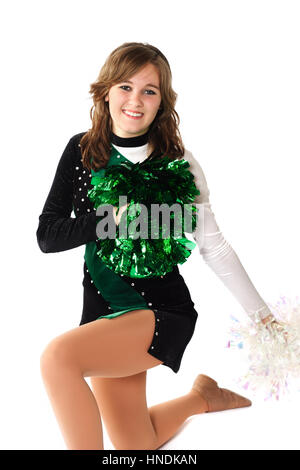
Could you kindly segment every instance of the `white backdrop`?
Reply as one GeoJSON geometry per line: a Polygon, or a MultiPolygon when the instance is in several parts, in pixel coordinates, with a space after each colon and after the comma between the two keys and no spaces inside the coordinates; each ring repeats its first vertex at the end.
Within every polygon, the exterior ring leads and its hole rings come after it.
{"type": "MultiPolygon", "coordinates": [[[[159,48],[169,60],[173,75],[173,86],[178,95],[176,108],[181,120],[180,128],[185,146],[195,155],[204,170],[211,194],[211,202],[219,227],[236,252],[258,291],[266,302],[274,302],[282,295],[299,296],[299,213],[300,99],[299,84],[300,2],[290,0],[212,1],[189,0],[185,2],[171,0],[142,2],[136,0],[107,2],[94,0],[26,1],[1,2],[2,83],[1,88],[2,169],[1,186],[2,241],[1,350],[1,449],[66,449],[42,382],[39,367],[40,354],[51,338],[79,325],[82,305],[82,269],[84,246],[64,252],[44,255],[35,241],[38,218],[50,188],[59,159],[70,137],[90,127],[89,111],[92,105],[88,90],[110,52],[125,41],[147,42],[159,48]]],[[[231,313],[243,320],[245,313],[237,301],[207,266],[196,247],[188,262],[181,267],[199,315],[195,333],[186,351],[178,375],[164,365],[148,371],[147,392],[149,406],[187,393],[197,373],[205,373],[217,379],[220,386],[231,388],[237,372],[232,361],[225,355],[226,330],[231,313]]],[[[298,396],[292,401],[264,402],[248,394],[253,401],[253,407],[219,413],[193,416],[162,449],[299,449],[293,417],[299,409],[298,396]]],[[[105,432],[105,449],[114,448],[105,432]]]]}

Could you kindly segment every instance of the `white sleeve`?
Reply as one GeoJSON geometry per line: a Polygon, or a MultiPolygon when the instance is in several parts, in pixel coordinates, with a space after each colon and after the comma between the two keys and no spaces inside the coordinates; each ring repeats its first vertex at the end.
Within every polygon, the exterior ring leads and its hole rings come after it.
{"type": "Polygon", "coordinates": [[[184,157],[190,164],[189,169],[194,176],[195,184],[200,191],[200,195],[196,196],[194,205],[198,208],[197,223],[196,228],[192,235],[206,264],[210,267],[238,301],[250,318],[254,321],[257,315],[262,319],[271,314],[270,310],[255,288],[239,259],[236,253],[224,237],[217,224],[209,199],[210,193],[204,173],[198,161],[193,157],[192,153],[186,150],[184,157]]]}

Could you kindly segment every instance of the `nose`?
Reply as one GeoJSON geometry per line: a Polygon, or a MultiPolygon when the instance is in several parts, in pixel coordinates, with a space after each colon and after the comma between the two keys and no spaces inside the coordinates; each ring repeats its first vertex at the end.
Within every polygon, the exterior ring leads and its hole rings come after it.
{"type": "Polygon", "coordinates": [[[128,101],[128,105],[131,105],[135,107],[142,107],[143,105],[143,101],[142,101],[140,93],[137,91],[133,91],[130,95],[130,97],[128,101]]]}

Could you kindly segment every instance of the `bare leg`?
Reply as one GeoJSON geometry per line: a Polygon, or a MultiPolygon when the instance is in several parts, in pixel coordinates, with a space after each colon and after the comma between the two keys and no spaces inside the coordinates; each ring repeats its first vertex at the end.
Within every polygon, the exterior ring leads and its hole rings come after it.
{"type": "Polygon", "coordinates": [[[157,435],[157,442],[158,448],[168,441],[171,437],[172,438],[189,416],[206,412],[208,408],[206,401],[201,397],[199,393],[191,391],[185,395],[157,405],[153,406],[149,408],[150,417],[157,435]]]}
{"type": "MultiPolygon", "coordinates": [[[[120,377],[125,377],[139,373],[162,363],[147,352],[153,338],[155,327],[155,318],[152,310],[136,310],[112,319],[101,319],[81,326],[65,333],[51,341],[43,353],[41,359],[41,373],[55,414],[60,427],[68,449],[103,449],[102,425],[99,410],[93,394],[85,380],[85,376],[120,377]]],[[[154,435],[151,444],[143,435],[139,434],[138,439],[131,448],[146,448],[154,445],[154,435]]]]}
{"type": "Polygon", "coordinates": [[[140,436],[144,436],[144,442],[148,444],[147,449],[158,449],[175,434],[188,417],[195,414],[199,414],[207,410],[207,403],[201,398],[200,394],[192,390],[184,396],[148,408],[146,400],[146,386],[147,370],[138,374],[121,378],[113,378],[91,377],[93,392],[97,401],[99,409],[112,443],[117,450],[133,449],[140,436]]]}
{"type": "Polygon", "coordinates": [[[91,390],[85,380],[79,372],[70,368],[65,364],[55,361],[55,369],[49,370],[49,357],[47,360],[47,372],[43,374],[43,379],[49,398],[68,449],[85,449],[103,450],[103,444],[102,422],[97,404],[91,390]]]}

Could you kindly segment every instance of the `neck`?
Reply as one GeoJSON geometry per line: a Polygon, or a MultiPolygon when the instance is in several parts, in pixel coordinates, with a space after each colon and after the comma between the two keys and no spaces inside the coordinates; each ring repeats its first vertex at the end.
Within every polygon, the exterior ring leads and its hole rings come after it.
{"type": "Polygon", "coordinates": [[[111,142],[116,145],[118,146],[125,147],[137,147],[145,145],[148,141],[149,131],[147,131],[147,132],[141,135],[132,137],[121,137],[112,132],[111,133],[111,142]]]}

